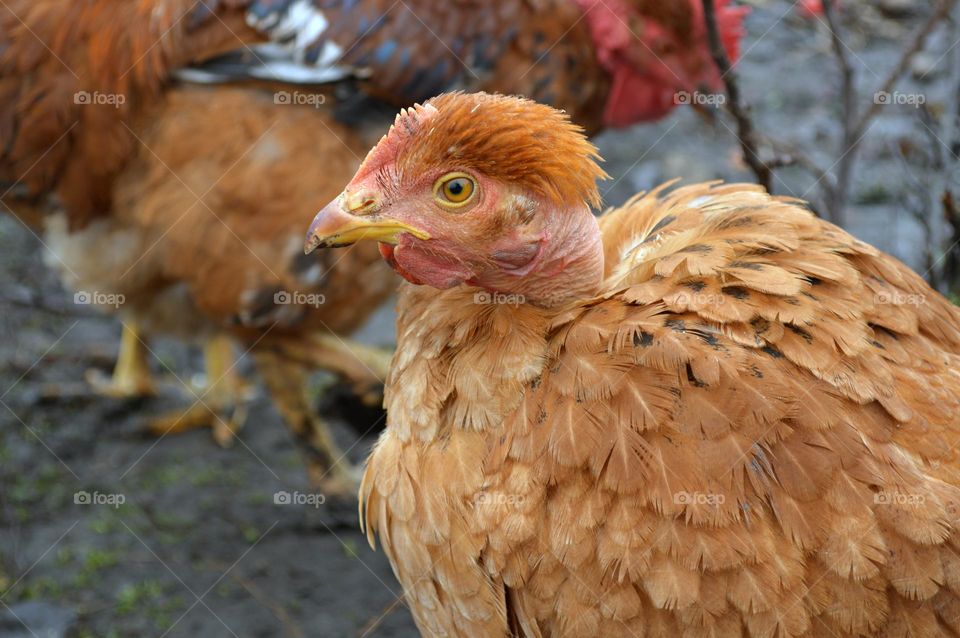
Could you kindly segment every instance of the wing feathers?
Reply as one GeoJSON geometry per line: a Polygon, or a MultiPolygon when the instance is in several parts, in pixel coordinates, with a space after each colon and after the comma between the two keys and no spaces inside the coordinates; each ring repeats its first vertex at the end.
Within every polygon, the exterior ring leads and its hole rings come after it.
{"type": "MultiPolygon", "coordinates": [[[[755,187],[699,185],[642,196],[600,218],[608,263],[600,295],[555,313],[464,317],[438,337],[421,325],[416,334],[425,348],[397,358],[409,374],[424,369],[433,392],[423,403],[439,423],[413,426],[408,441],[421,446],[420,463],[379,447],[371,470],[416,463],[421,491],[439,479],[445,499],[415,492],[416,508],[411,511],[404,496],[405,477],[374,478],[365,510],[391,530],[383,544],[398,553],[396,540],[406,515],[419,526],[405,530],[432,548],[443,547],[508,589],[505,628],[541,635],[623,635],[635,626],[641,636],[943,635],[960,624],[960,314],[901,265],[806,212],[795,201],[768,197],[755,187]],[[525,331],[510,352],[526,352],[526,363],[513,369],[500,352],[492,359],[480,356],[473,340],[525,331]],[[453,416],[476,407],[443,408],[447,402],[486,400],[505,387],[494,403],[492,425],[476,431],[453,416]],[[476,373],[469,383],[479,386],[465,399],[457,384],[465,365],[513,372],[493,389],[476,373]],[[433,443],[416,443],[416,431],[442,433],[433,443]],[[467,552],[456,552],[453,540],[459,523],[467,552]]],[[[462,600],[444,606],[441,592],[468,591],[475,584],[444,563],[438,596],[442,608],[455,608],[457,619],[497,618],[495,599],[477,587],[487,606],[462,608],[462,600]]],[[[416,321],[431,322],[430,314],[416,314],[416,321]]]]}

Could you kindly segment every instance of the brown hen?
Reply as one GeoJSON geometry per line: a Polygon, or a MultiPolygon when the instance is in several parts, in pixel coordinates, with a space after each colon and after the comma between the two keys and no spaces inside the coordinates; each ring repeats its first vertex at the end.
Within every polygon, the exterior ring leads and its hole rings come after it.
{"type": "Polygon", "coordinates": [[[756,186],[703,184],[645,194],[595,220],[589,207],[597,202],[595,151],[561,113],[523,99],[452,93],[403,113],[338,199],[316,216],[306,248],[377,238],[389,263],[410,282],[400,289],[397,349],[387,385],[388,426],[368,463],[360,498],[370,540],[379,535],[422,633],[428,636],[943,636],[960,634],[960,461],[960,312],[901,263],[814,216],[797,200],[769,196],[756,186]]]}
{"type": "MultiPolygon", "coordinates": [[[[190,411],[157,421],[155,430],[169,432],[212,421],[218,441],[228,442],[242,418],[233,412],[242,392],[225,334],[251,353],[293,429],[320,450],[314,474],[323,475],[339,454],[301,391],[303,375],[313,366],[334,370],[365,392],[386,373],[379,354],[343,341],[392,290],[391,275],[371,245],[330,255],[323,264],[303,260],[293,228],[337,192],[388,123],[357,107],[366,92],[402,104],[455,85],[525,93],[566,108],[589,129],[659,117],[676,105],[675,92],[717,83],[694,0],[667,9],[649,1],[513,0],[490,10],[486,3],[426,0],[343,2],[325,0],[113,1],[11,0],[0,9],[0,176],[27,197],[12,204],[22,218],[43,218],[36,211],[54,210],[44,222],[49,256],[70,287],[88,293],[92,301],[123,298],[124,337],[113,379],[92,378],[104,393],[125,396],[152,392],[147,345],[140,335],[171,334],[207,343],[208,384],[190,411]],[[334,88],[318,86],[326,70],[359,83],[344,103],[334,98],[334,88]],[[174,81],[175,77],[220,83],[211,87],[174,81]],[[271,50],[256,47],[270,38],[271,50]]],[[[720,13],[727,46],[735,56],[742,11],[726,8],[720,13]]]]}
{"type": "MultiPolygon", "coordinates": [[[[344,251],[319,264],[300,255],[301,238],[289,228],[302,224],[304,202],[327,200],[354,170],[365,144],[363,129],[338,123],[329,109],[276,104],[276,86],[206,86],[172,83],[173,70],[264,38],[245,25],[245,11],[223,2],[214,14],[203,4],[185,0],[132,2],[12,2],[4,8],[1,32],[9,42],[2,52],[0,127],[5,131],[0,174],[27,193],[19,209],[44,211],[46,258],[60,270],[65,282],[88,301],[124,300],[116,310],[125,325],[120,356],[112,379],[91,378],[99,390],[116,397],[152,393],[149,346],[141,335],[168,334],[205,345],[208,386],[196,393],[191,408],[153,422],[153,430],[164,433],[210,424],[219,442],[227,444],[242,421],[243,386],[236,372],[232,341],[250,353],[285,419],[309,451],[311,477],[333,489],[349,489],[345,463],[332,467],[341,456],[306,394],[305,375],[317,366],[340,374],[366,395],[384,377],[386,358],[378,352],[343,340],[391,293],[391,275],[374,248],[344,251]]],[[[322,101],[327,94],[305,87],[301,93],[322,101]]]]}

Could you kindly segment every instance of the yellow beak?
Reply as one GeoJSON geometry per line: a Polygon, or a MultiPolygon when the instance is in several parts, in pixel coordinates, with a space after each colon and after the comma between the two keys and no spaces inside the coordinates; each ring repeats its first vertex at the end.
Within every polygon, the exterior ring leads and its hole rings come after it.
{"type": "Polygon", "coordinates": [[[408,233],[420,239],[430,239],[429,234],[400,221],[380,216],[375,214],[362,216],[343,211],[340,197],[329,204],[316,215],[305,238],[304,251],[308,254],[321,247],[337,247],[350,245],[362,240],[373,240],[396,245],[400,234],[408,233]]]}

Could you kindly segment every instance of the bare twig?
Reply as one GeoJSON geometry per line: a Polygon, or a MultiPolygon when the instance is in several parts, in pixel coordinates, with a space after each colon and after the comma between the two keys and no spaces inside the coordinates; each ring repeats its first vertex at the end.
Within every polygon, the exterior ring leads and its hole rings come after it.
{"type": "Polygon", "coordinates": [[[948,189],[942,194],[941,201],[944,217],[951,231],[946,255],[943,276],[948,293],[956,297],[960,291],[960,250],[960,211],[952,191],[948,189]]]}
{"type": "MultiPolygon", "coordinates": [[[[895,85],[908,69],[911,62],[916,55],[923,50],[927,39],[934,29],[947,15],[956,3],[956,0],[940,0],[935,10],[923,25],[919,28],[911,39],[909,44],[903,51],[897,64],[890,72],[887,77],[874,94],[890,93],[895,85]]],[[[882,101],[874,99],[870,106],[860,117],[853,128],[854,138],[859,139],[884,105],[882,101]]]]}
{"type": "MultiPolygon", "coordinates": [[[[941,174],[934,181],[935,192],[931,195],[938,198],[943,210],[942,224],[946,227],[947,240],[942,271],[942,279],[945,291],[955,295],[960,294],[960,214],[953,185],[955,181],[954,174],[960,162],[957,154],[960,149],[960,46],[954,49],[949,82],[950,96],[947,101],[941,129],[942,137],[935,140],[936,147],[942,160],[941,174]]],[[[954,35],[960,35],[960,8],[954,14],[954,35]]]]}
{"type": "Polygon", "coordinates": [[[759,157],[757,135],[747,107],[743,104],[739,84],[721,39],[716,19],[714,0],[702,0],[711,53],[725,87],[727,95],[726,108],[736,120],[739,140],[744,160],[754,173],[758,181],[768,192],[772,192],[772,169],[759,157]]]}
{"type": "Polygon", "coordinates": [[[841,71],[842,147],[846,152],[839,161],[836,179],[833,187],[827,189],[827,212],[829,220],[841,226],[845,226],[845,204],[848,196],[850,180],[858,145],[859,137],[856,133],[857,94],[854,68],[850,61],[846,46],[841,39],[839,22],[836,15],[835,0],[821,0],[825,19],[830,32],[832,48],[841,71]]]}
{"type": "Polygon", "coordinates": [[[833,179],[823,167],[809,156],[805,151],[795,145],[788,144],[776,139],[764,137],[762,141],[774,151],[774,157],[767,164],[772,168],[791,166],[796,166],[804,169],[811,174],[825,182],[828,188],[833,188],[834,184],[833,179]]]}
{"type": "Polygon", "coordinates": [[[871,124],[886,102],[877,97],[883,94],[889,94],[907,70],[914,57],[923,50],[929,36],[937,25],[946,17],[957,0],[942,0],[927,20],[916,32],[902,52],[898,61],[873,96],[869,106],[858,117],[856,113],[857,95],[855,73],[840,34],[840,29],[835,10],[835,0],[822,0],[824,15],[831,34],[832,47],[842,73],[843,137],[841,155],[837,162],[835,187],[828,195],[830,218],[837,223],[843,225],[851,178],[861,142],[871,124]]]}

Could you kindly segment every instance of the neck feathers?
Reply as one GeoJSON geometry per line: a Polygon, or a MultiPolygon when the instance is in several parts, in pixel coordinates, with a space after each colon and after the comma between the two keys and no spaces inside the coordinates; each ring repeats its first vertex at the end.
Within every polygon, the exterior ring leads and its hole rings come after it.
{"type": "Polygon", "coordinates": [[[495,303],[492,295],[466,285],[440,291],[427,287],[403,283],[398,304],[398,344],[386,386],[386,402],[390,430],[402,440],[417,439],[427,441],[447,437],[452,430],[483,432],[498,431],[523,396],[523,388],[541,374],[547,353],[547,335],[555,312],[528,304],[495,303]]]}

